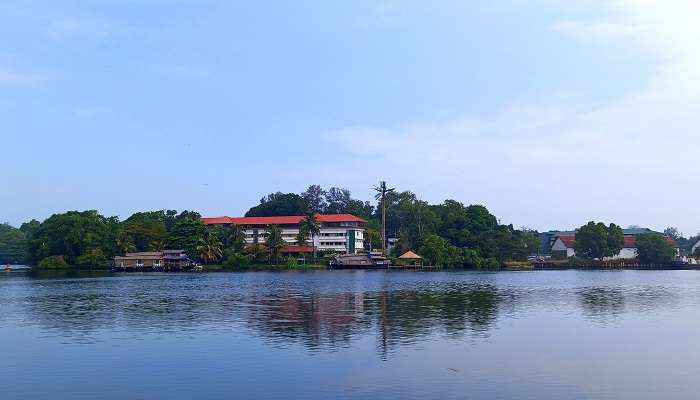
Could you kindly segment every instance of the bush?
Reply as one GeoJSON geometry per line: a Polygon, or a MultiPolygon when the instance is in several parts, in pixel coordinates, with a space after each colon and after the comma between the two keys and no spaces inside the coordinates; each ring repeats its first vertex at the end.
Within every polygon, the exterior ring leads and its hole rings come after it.
{"type": "Polygon", "coordinates": [[[488,270],[497,270],[501,268],[501,262],[499,261],[495,258],[492,257],[490,258],[483,259],[483,260],[479,269],[488,270]]]}
{"type": "Polygon", "coordinates": [[[247,269],[250,265],[250,261],[248,257],[240,253],[234,253],[227,256],[226,260],[223,264],[223,269],[228,270],[243,270],[247,269]]]}
{"type": "Polygon", "coordinates": [[[298,266],[298,262],[296,258],[290,255],[287,259],[286,261],[288,268],[295,268],[298,266]]]}
{"type": "Polygon", "coordinates": [[[84,268],[105,268],[109,266],[109,262],[100,249],[92,249],[83,254],[76,259],[76,263],[79,267],[84,268]]]}
{"type": "Polygon", "coordinates": [[[39,262],[38,267],[41,269],[62,269],[70,267],[61,254],[56,256],[51,256],[44,258],[39,262]]]}

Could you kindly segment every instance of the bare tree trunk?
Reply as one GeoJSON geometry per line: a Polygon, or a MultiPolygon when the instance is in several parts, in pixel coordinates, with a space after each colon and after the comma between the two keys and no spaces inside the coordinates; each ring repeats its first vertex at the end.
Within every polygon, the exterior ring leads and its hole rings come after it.
{"type": "Polygon", "coordinates": [[[383,193],[382,196],[382,249],[385,254],[386,252],[386,216],[385,197],[383,193]]]}

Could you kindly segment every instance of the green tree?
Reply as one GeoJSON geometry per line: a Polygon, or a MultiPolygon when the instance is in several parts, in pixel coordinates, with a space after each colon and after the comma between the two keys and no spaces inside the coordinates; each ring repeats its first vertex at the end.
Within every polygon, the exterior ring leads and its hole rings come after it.
{"type": "Polygon", "coordinates": [[[173,218],[171,212],[162,211],[140,212],[134,214],[124,221],[125,230],[136,248],[137,251],[149,251],[153,242],[166,242],[168,238],[168,230],[166,225],[166,221],[170,224],[173,218]]]}
{"type": "Polygon", "coordinates": [[[306,211],[306,205],[305,201],[300,195],[293,193],[284,193],[278,192],[276,193],[272,193],[260,200],[260,204],[250,209],[244,216],[249,217],[276,216],[303,215],[306,211]]]}
{"type": "Polygon", "coordinates": [[[606,257],[612,257],[618,254],[624,244],[624,234],[621,228],[613,223],[608,226],[602,223],[589,222],[578,230],[576,234],[576,242],[575,249],[577,257],[602,260],[606,257]]]}
{"type": "Polygon", "coordinates": [[[315,237],[320,234],[321,226],[317,219],[317,215],[313,212],[309,212],[301,222],[300,225],[300,234],[301,236],[310,238],[312,243],[313,253],[314,258],[316,258],[316,252],[315,237]]]}
{"type": "Polygon", "coordinates": [[[263,263],[267,253],[267,248],[264,246],[257,243],[245,247],[244,252],[253,263],[258,264],[263,263]]]}
{"type": "Polygon", "coordinates": [[[670,264],[676,257],[676,251],[667,238],[663,236],[655,234],[643,234],[636,237],[636,244],[639,258],[642,263],[663,264],[670,264]]]}
{"type": "Polygon", "coordinates": [[[266,244],[270,252],[271,260],[274,260],[276,266],[279,264],[279,253],[286,245],[282,235],[282,231],[280,227],[276,225],[271,225],[268,229],[266,236],[266,244]]]}
{"type": "Polygon", "coordinates": [[[100,249],[106,257],[112,257],[116,250],[114,229],[116,218],[106,218],[94,210],[80,212],[72,211],[61,214],[55,214],[37,226],[33,228],[28,244],[28,262],[34,266],[41,260],[49,256],[63,256],[65,261],[71,265],[75,265],[78,257],[93,249],[100,249]]]}
{"type": "Polygon", "coordinates": [[[51,255],[53,256],[48,256],[40,260],[37,266],[41,269],[61,269],[70,268],[69,264],[67,263],[62,255],[51,255]]]}
{"type": "Polygon", "coordinates": [[[436,266],[445,266],[450,263],[450,246],[448,241],[437,235],[433,234],[428,236],[423,240],[423,244],[419,250],[419,252],[429,264],[436,266]]]}
{"type": "Polygon", "coordinates": [[[307,212],[320,213],[324,213],[326,209],[327,205],[326,198],[327,192],[322,189],[319,185],[311,185],[301,195],[304,201],[307,212]]]}
{"type": "Polygon", "coordinates": [[[205,237],[199,239],[199,244],[197,247],[197,251],[202,261],[206,264],[208,264],[213,261],[217,261],[221,259],[223,255],[223,246],[216,236],[216,235],[209,231],[205,237]]]}
{"type": "Polygon", "coordinates": [[[109,266],[109,260],[105,256],[101,249],[90,249],[76,259],[76,263],[79,267],[84,268],[105,268],[109,266]]]}
{"type": "Polygon", "coordinates": [[[11,264],[21,264],[25,263],[27,254],[27,238],[25,233],[21,230],[13,227],[8,224],[0,224],[0,265],[11,264]]]}
{"type": "Polygon", "coordinates": [[[127,253],[131,253],[136,251],[136,248],[131,237],[127,235],[125,231],[121,231],[117,236],[115,240],[116,248],[116,253],[119,255],[124,255],[127,253]]]}
{"type": "MultiPolygon", "coordinates": [[[[175,250],[184,250],[190,257],[195,258],[202,254],[198,249],[203,239],[209,240],[206,226],[202,222],[198,214],[194,216],[188,215],[176,219],[168,236],[166,242],[167,248],[175,250]]],[[[220,243],[221,241],[217,236],[217,239],[220,243]]]]}

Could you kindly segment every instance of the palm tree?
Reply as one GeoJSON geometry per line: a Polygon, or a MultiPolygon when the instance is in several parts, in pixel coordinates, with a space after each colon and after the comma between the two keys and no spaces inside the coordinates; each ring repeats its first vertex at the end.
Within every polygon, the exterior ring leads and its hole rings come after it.
{"type": "Polygon", "coordinates": [[[234,252],[241,252],[245,244],[245,233],[241,226],[235,224],[231,224],[229,228],[226,237],[226,242],[227,247],[233,248],[234,252]]]}
{"type": "Polygon", "coordinates": [[[220,259],[223,255],[223,246],[215,234],[208,232],[206,238],[199,238],[199,244],[196,249],[203,261],[207,264],[211,261],[215,261],[220,259]]]}
{"type": "Polygon", "coordinates": [[[373,187],[373,190],[377,192],[375,195],[375,200],[380,200],[381,204],[382,212],[382,250],[385,251],[386,249],[386,206],[385,204],[386,194],[395,191],[395,188],[387,188],[386,181],[380,181],[379,185],[373,187]]]}
{"type": "Polygon", "coordinates": [[[276,225],[271,225],[267,233],[266,243],[270,251],[271,256],[275,261],[275,265],[279,265],[278,260],[279,253],[286,245],[286,244],[282,236],[282,231],[280,227],[276,225]]]}
{"type": "Polygon", "coordinates": [[[320,234],[321,226],[317,219],[316,213],[310,210],[300,224],[300,235],[306,238],[309,237],[311,238],[314,259],[316,258],[316,254],[315,237],[320,234]]]}

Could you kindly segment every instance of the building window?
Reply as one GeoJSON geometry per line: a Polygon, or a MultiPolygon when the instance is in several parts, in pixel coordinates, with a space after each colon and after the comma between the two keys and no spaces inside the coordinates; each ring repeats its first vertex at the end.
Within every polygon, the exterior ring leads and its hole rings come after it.
{"type": "Polygon", "coordinates": [[[160,267],[161,265],[161,260],[154,260],[153,265],[155,267],[160,267]]]}
{"type": "Polygon", "coordinates": [[[142,259],[137,259],[136,264],[137,267],[143,267],[144,265],[144,260],[142,259]]]}

